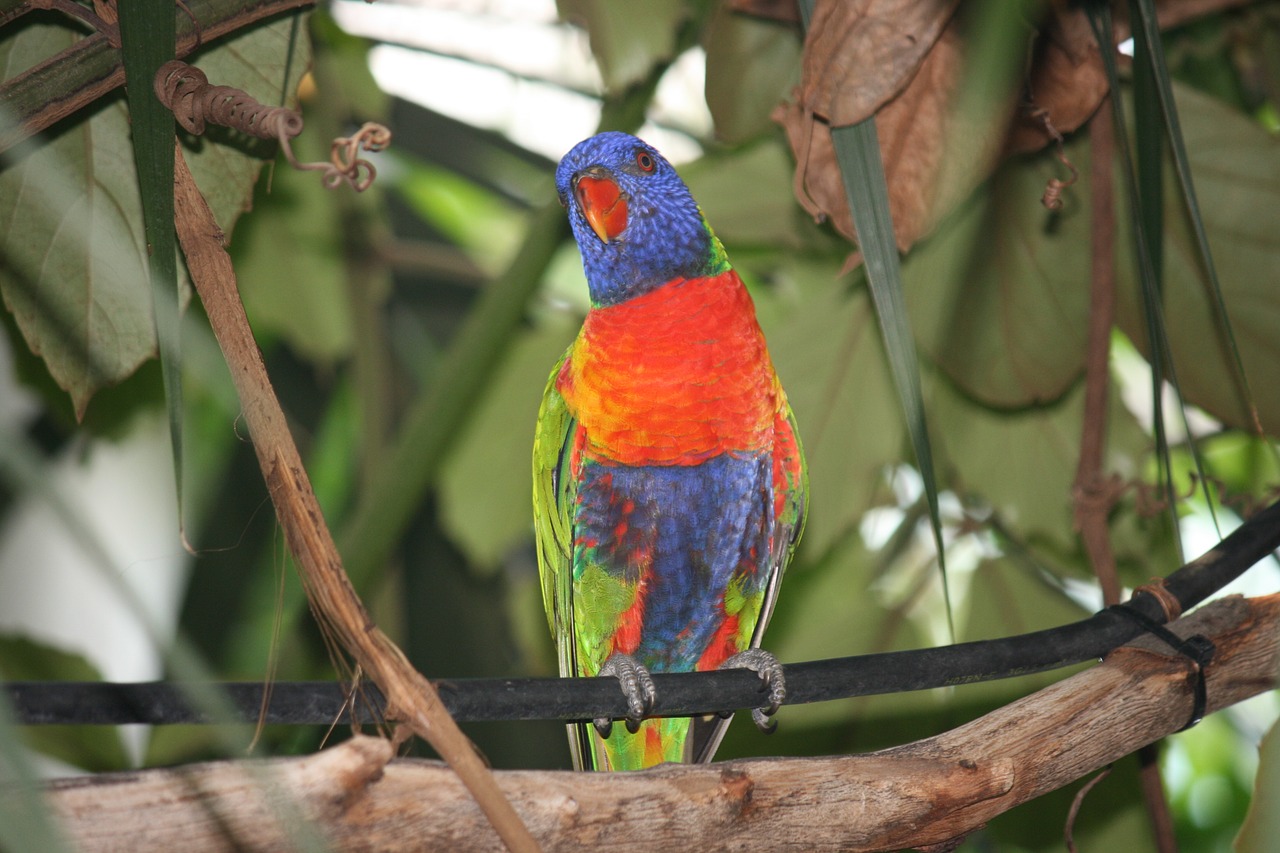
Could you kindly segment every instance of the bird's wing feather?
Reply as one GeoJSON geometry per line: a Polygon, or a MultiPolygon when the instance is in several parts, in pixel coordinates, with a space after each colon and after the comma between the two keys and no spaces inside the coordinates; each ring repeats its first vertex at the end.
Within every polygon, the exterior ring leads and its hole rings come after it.
{"type": "Polygon", "coordinates": [[[573,642],[561,642],[562,638],[572,636],[573,608],[569,594],[572,587],[572,512],[577,483],[570,470],[570,456],[578,426],[556,386],[556,380],[570,352],[566,352],[557,363],[547,384],[538,416],[533,453],[533,496],[539,571],[544,606],[549,625],[561,651],[560,669],[562,675],[574,675],[573,642]]]}
{"type": "MultiPolygon", "coordinates": [[[[555,365],[547,384],[538,417],[533,454],[533,495],[538,563],[544,607],[557,650],[559,670],[562,678],[578,675],[572,595],[573,577],[573,507],[576,500],[577,480],[570,468],[572,451],[580,427],[556,387],[556,380],[571,352],[571,347],[555,365]]],[[[581,770],[594,764],[592,738],[586,725],[569,725],[570,744],[575,768],[581,770]]]]}

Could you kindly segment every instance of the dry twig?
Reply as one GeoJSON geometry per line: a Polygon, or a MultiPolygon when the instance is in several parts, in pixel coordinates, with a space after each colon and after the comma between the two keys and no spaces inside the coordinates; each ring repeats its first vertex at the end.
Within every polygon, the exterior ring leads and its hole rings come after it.
{"type": "Polygon", "coordinates": [[[350,584],[274,392],[241,303],[230,259],[223,246],[221,233],[184,160],[182,147],[176,146],[175,209],[178,235],[191,275],[232,374],[255,450],[289,546],[315,612],[386,696],[390,716],[403,722],[416,734],[427,740],[455,771],[510,850],[534,851],[539,848],[466,736],[457,727],[427,679],[417,672],[390,639],[375,625],[350,584]]]}

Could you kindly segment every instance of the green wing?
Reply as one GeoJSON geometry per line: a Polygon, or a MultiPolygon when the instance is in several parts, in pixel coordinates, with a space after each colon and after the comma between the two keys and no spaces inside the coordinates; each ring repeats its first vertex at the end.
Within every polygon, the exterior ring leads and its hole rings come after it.
{"type": "MultiPolygon", "coordinates": [[[[570,456],[579,426],[554,384],[572,350],[571,346],[557,363],[548,381],[538,416],[533,453],[533,498],[539,571],[544,607],[557,651],[560,676],[571,677],[578,676],[572,595],[573,573],[573,550],[572,509],[576,500],[577,482],[570,469],[570,456]]],[[[575,768],[579,770],[596,765],[592,735],[585,724],[569,724],[568,732],[575,768]]]]}
{"type": "Polygon", "coordinates": [[[569,457],[577,426],[554,382],[570,352],[566,352],[557,363],[548,381],[538,416],[533,453],[533,498],[539,571],[545,613],[559,652],[561,676],[575,675],[572,635],[572,509],[577,485],[569,469],[569,457]]]}

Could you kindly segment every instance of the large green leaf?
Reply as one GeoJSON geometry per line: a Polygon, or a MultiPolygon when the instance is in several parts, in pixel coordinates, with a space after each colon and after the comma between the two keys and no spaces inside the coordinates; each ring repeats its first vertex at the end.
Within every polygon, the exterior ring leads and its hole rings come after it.
{"type": "Polygon", "coordinates": [[[510,351],[455,449],[450,454],[440,475],[441,515],[444,524],[475,566],[494,567],[521,542],[527,541],[532,530],[532,446],[538,407],[550,372],[577,330],[563,323],[523,333],[510,351]]]}
{"type": "Polygon", "coordinates": [[[865,289],[849,291],[836,285],[838,264],[810,264],[796,260],[775,269],[773,298],[756,297],[773,359],[794,410],[810,470],[809,514],[803,545],[811,553],[823,553],[848,533],[868,508],[888,499],[885,470],[903,459],[905,432],[898,400],[887,369],[873,311],[865,289]]]}
{"type": "MultiPolygon", "coordinates": [[[[1075,189],[1069,191],[1063,211],[1051,213],[1039,202],[1047,180],[1064,176],[1062,166],[1048,153],[1006,162],[989,181],[943,224],[937,233],[905,258],[904,269],[909,305],[921,346],[947,375],[976,400],[998,407],[1020,407],[1054,400],[1064,393],[1083,371],[1089,291],[1089,241],[1088,211],[1075,189]]],[[[1087,144],[1081,139],[1068,146],[1067,155],[1083,173],[1087,171],[1087,144]]]]}
{"type": "MultiPolygon", "coordinates": [[[[983,560],[968,579],[965,610],[960,629],[960,639],[965,642],[1013,636],[1067,624],[1088,617],[1090,613],[1069,598],[1055,581],[1027,564],[1002,557],[983,560]]],[[[1062,673],[1047,677],[1051,681],[1061,679],[1062,673]]]]}
{"type": "MultiPolygon", "coordinates": [[[[1081,382],[1066,396],[1055,403],[1016,412],[997,412],[972,402],[945,383],[938,383],[930,401],[939,423],[946,424],[938,443],[959,492],[981,496],[1020,536],[1045,538],[1061,549],[1074,548],[1073,488],[1079,456],[1084,414],[1084,388],[1081,382]]],[[[1114,392],[1108,406],[1107,453],[1102,470],[1129,479],[1140,473],[1149,440],[1114,392]]]]}
{"type": "Polygon", "coordinates": [[[1239,853],[1267,853],[1273,849],[1280,834],[1280,724],[1273,724],[1259,746],[1259,761],[1252,800],[1247,817],[1235,841],[1235,850],[1239,853]]]}
{"type": "Polygon", "coordinates": [[[689,15],[684,0],[648,0],[644,3],[623,3],[616,0],[557,0],[560,17],[583,26],[588,32],[592,51],[600,68],[606,91],[619,92],[644,79],[656,64],[673,58],[677,42],[678,25],[689,15]]]}
{"type": "Polygon", "coordinates": [[[719,5],[700,39],[707,53],[705,90],[707,104],[713,116],[717,138],[733,145],[753,138],[772,128],[771,112],[799,81],[802,40],[795,28],[730,11],[727,5],[719,5]]]}
{"type": "MultiPolygon", "coordinates": [[[[1264,428],[1273,436],[1280,428],[1280,395],[1274,392],[1273,367],[1280,362],[1280,299],[1276,298],[1274,275],[1280,267],[1280,243],[1275,238],[1275,222],[1280,220],[1280,141],[1246,116],[1216,100],[1181,86],[1173,87],[1204,221],[1215,258],[1225,303],[1264,428]]],[[[1251,424],[1241,391],[1233,380],[1233,361],[1214,318],[1214,301],[1208,290],[1195,239],[1183,207],[1170,205],[1166,213],[1164,308],[1167,331],[1182,392],[1188,402],[1200,406],[1228,424],[1248,428],[1251,424]]],[[[1150,353],[1137,286],[1134,282],[1128,247],[1122,243],[1123,258],[1118,263],[1117,322],[1144,353],[1150,353]]],[[[1178,197],[1170,174],[1166,197],[1178,197]]]]}
{"type": "MultiPolygon", "coordinates": [[[[1062,176],[1062,167],[1048,153],[1010,161],[928,241],[908,256],[904,265],[910,303],[922,346],[948,375],[972,397],[995,406],[1018,407],[1051,400],[1064,393],[1082,370],[1090,256],[1079,248],[1088,245],[1088,185],[1083,180],[1066,191],[1064,210],[1051,214],[1038,201],[1048,178],[1062,176]]],[[[1280,357],[1280,303],[1274,299],[1268,276],[1280,265],[1280,251],[1269,229],[1280,209],[1280,142],[1245,116],[1215,100],[1175,86],[1204,216],[1217,259],[1227,305],[1251,381],[1259,390],[1259,405],[1270,431],[1280,426],[1280,396],[1265,393],[1267,369],[1280,357]]],[[[1179,376],[1188,399],[1234,425],[1248,425],[1240,394],[1232,380],[1230,354],[1219,338],[1192,231],[1181,206],[1169,210],[1165,311],[1179,376]]],[[[1118,323],[1147,352],[1145,326],[1126,241],[1119,241],[1118,323]]],[[[1066,155],[1084,175],[1090,156],[1085,139],[1068,142],[1066,155]]]]}
{"type": "MultiPolygon", "coordinates": [[[[129,137],[129,122],[123,100],[115,96],[65,121],[53,135],[31,141],[6,157],[0,180],[0,292],[31,349],[41,355],[58,384],[70,394],[80,415],[97,389],[128,377],[156,348],[138,184],[129,137]]],[[[214,82],[240,87],[266,103],[278,102],[283,91],[291,96],[306,60],[306,38],[293,39],[295,18],[281,18],[199,55],[196,60],[214,82]]],[[[192,170],[227,232],[247,203],[261,161],[227,133],[215,131],[190,156],[192,170]]],[[[5,79],[73,44],[77,36],[65,27],[34,23],[6,29],[0,47],[0,71],[5,79]]]]}
{"type": "MultiPolygon", "coordinates": [[[[775,136],[734,152],[705,157],[681,169],[681,173],[711,226],[729,249],[735,264],[745,260],[745,251],[754,248],[806,249],[840,259],[848,252],[848,245],[830,232],[816,227],[811,217],[795,204],[791,192],[793,164],[781,137],[775,136]]],[[[834,268],[829,283],[835,285],[834,268]]]]}
{"type": "MultiPolygon", "coordinates": [[[[128,765],[115,727],[85,726],[31,726],[24,729],[26,742],[34,749],[74,766],[93,771],[121,770],[128,765]]],[[[69,653],[26,637],[0,634],[0,680],[25,681],[101,681],[101,674],[81,655],[69,653]]]]}
{"type": "MultiPolygon", "coordinates": [[[[339,208],[335,207],[332,191],[325,189],[316,172],[299,172],[282,165],[263,179],[270,181],[270,188],[260,188],[254,214],[238,226],[232,248],[241,295],[257,334],[279,334],[303,357],[328,365],[350,353],[353,341],[351,310],[346,291],[346,264],[339,208]]],[[[304,134],[294,144],[295,153],[306,161],[327,158],[328,144],[304,134]]]]}
{"type": "MultiPolygon", "coordinates": [[[[69,393],[80,417],[96,389],[123,380],[156,351],[139,196],[125,106],[117,100],[99,109],[91,119],[63,129],[55,135],[23,146],[8,157],[0,178],[0,292],[32,351],[42,356],[57,383],[69,393]]],[[[0,44],[0,61],[7,77],[53,45],[69,46],[73,37],[61,28],[37,25],[0,44]]]]}

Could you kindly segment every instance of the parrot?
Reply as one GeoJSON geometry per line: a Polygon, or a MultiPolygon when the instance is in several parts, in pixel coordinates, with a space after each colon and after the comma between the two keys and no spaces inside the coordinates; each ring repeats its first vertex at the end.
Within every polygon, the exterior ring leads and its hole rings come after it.
{"type": "Polygon", "coordinates": [[[780,663],[758,647],[777,598],[781,578],[801,535],[807,511],[807,471],[794,416],[770,357],[751,297],[683,180],[659,151],[633,135],[604,131],[577,144],[562,158],[555,175],[556,187],[582,258],[591,303],[578,335],[552,370],[539,411],[533,453],[533,502],[541,591],[562,677],[616,676],[629,703],[626,732],[605,719],[568,725],[576,769],[635,770],[667,762],[710,762],[731,716],[645,718],[656,700],[650,673],[703,671],[738,665],[758,671],[770,696],[770,707],[752,712],[761,728],[786,695],[780,663]]]}

